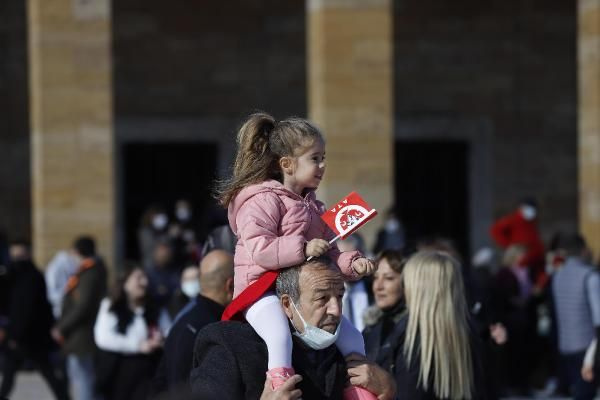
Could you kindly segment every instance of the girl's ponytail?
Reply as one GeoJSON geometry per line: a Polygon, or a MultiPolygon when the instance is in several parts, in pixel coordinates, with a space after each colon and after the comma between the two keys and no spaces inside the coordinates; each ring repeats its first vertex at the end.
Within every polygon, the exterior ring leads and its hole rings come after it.
{"type": "Polygon", "coordinates": [[[278,157],[271,151],[269,143],[271,134],[275,127],[276,121],[271,115],[264,113],[254,113],[243,124],[239,130],[237,137],[238,150],[233,167],[233,175],[230,179],[218,183],[217,194],[217,198],[222,205],[227,207],[240,190],[248,185],[271,179],[278,174],[278,170],[277,165],[278,157]]]}
{"type": "Polygon", "coordinates": [[[269,137],[275,126],[275,119],[271,116],[265,113],[255,113],[248,118],[241,127],[237,136],[238,153],[234,165],[234,176],[239,175],[249,167],[248,162],[253,164],[258,160],[263,160],[271,155],[269,144],[269,137]]]}

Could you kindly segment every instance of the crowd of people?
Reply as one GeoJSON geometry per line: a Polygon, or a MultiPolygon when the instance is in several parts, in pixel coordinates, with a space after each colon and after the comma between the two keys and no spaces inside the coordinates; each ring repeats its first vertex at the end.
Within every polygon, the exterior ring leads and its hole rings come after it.
{"type": "MultiPolygon", "coordinates": [[[[376,242],[388,241],[376,254],[366,250],[363,238],[357,233],[338,243],[340,250],[374,254],[377,270],[372,277],[343,283],[340,311],[364,335],[366,362],[373,362],[392,375],[397,398],[470,398],[490,398],[515,395],[576,395],[582,399],[595,397],[596,338],[600,330],[600,281],[582,237],[575,234],[558,236],[542,255],[542,268],[532,269],[527,242],[499,243],[496,251],[484,248],[475,254],[468,266],[447,239],[406,241],[399,220],[391,213],[376,242]]],[[[172,259],[177,242],[165,235],[149,247],[148,264],[126,263],[117,270],[111,290],[107,290],[107,271],[101,258],[96,253],[93,238],[82,236],[74,241],[72,249],[58,252],[42,274],[33,263],[28,243],[21,241],[10,242],[9,258],[1,278],[0,336],[2,372],[1,397],[10,395],[17,370],[26,367],[38,369],[57,399],[96,399],[146,398],[163,393],[182,395],[221,393],[224,387],[244,387],[239,381],[251,378],[224,376],[220,363],[239,363],[212,349],[216,341],[229,356],[257,345],[253,329],[236,325],[234,332],[206,331],[201,341],[196,342],[203,327],[219,320],[234,294],[233,259],[235,236],[229,230],[225,246],[205,246],[206,253],[189,252],[178,265],[172,259]],[[240,339],[222,344],[223,336],[240,339]],[[237,384],[228,386],[227,379],[237,384]]],[[[233,392],[229,398],[259,398],[264,390],[264,380],[245,393],[233,392]]],[[[260,371],[251,364],[263,362],[264,350],[258,349],[258,360],[247,360],[249,370],[260,371]]],[[[300,376],[307,373],[296,359],[292,353],[293,364],[300,376]]],[[[319,258],[311,263],[311,272],[319,262],[327,267],[332,260],[319,258]]],[[[506,221],[500,221],[491,230],[493,236],[506,221]]],[[[349,365],[362,365],[360,359],[345,361],[349,365]]],[[[314,388],[303,387],[305,396],[314,388]]],[[[300,284],[300,294],[309,292],[300,284]]]]}
{"type": "Polygon", "coordinates": [[[140,263],[127,262],[116,270],[110,283],[103,259],[97,253],[94,239],[86,235],[75,239],[71,249],[58,252],[48,265],[44,275],[33,263],[28,242],[18,240],[7,244],[8,253],[0,275],[0,399],[9,398],[18,370],[25,368],[39,370],[56,399],[146,399],[168,387],[186,383],[189,375],[196,332],[205,325],[219,320],[225,305],[231,300],[233,288],[233,257],[227,250],[213,248],[196,264],[189,258],[178,268],[172,261],[172,242],[158,241],[152,251],[152,265],[145,269],[140,263]],[[175,274],[179,282],[176,287],[170,286],[175,274]]]}
{"type": "Polygon", "coordinates": [[[388,212],[370,250],[360,232],[331,244],[334,235],[319,217],[325,207],[314,196],[325,170],[325,144],[320,130],[307,120],[292,118],[278,122],[267,114],[254,114],[241,127],[233,176],[218,187],[217,198],[228,210],[229,222],[201,236],[191,201],[177,200],[172,215],[162,208],[150,205],[139,226],[139,260],[114,266],[110,275],[92,237],[82,235],[74,240],[70,249],[59,251],[42,272],[34,265],[28,242],[16,239],[0,250],[0,399],[8,398],[20,368],[38,369],[57,399],[361,399],[493,399],[501,397],[565,395],[580,399],[593,399],[600,365],[597,344],[600,333],[600,278],[584,239],[576,233],[559,234],[545,247],[537,228],[538,204],[532,199],[523,199],[514,212],[497,220],[489,230],[494,247],[479,249],[471,258],[458,253],[451,238],[413,238],[406,234],[395,209],[388,212]]]}

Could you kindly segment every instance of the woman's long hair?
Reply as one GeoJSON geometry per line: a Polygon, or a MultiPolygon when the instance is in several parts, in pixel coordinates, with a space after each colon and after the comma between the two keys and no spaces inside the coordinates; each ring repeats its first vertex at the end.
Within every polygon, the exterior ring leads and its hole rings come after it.
{"type": "Polygon", "coordinates": [[[249,116],[238,131],[237,138],[237,152],[233,167],[233,172],[230,178],[217,182],[215,196],[221,205],[226,207],[244,187],[271,179],[282,180],[281,170],[278,163],[281,157],[294,156],[298,149],[311,144],[317,139],[323,140],[323,136],[318,128],[308,120],[293,117],[277,122],[274,117],[266,113],[256,113],[249,116]]]}
{"type": "Polygon", "coordinates": [[[418,357],[419,373],[419,383],[427,391],[432,385],[436,397],[446,399],[468,399],[472,398],[473,382],[473,367],[468,325],[466,303],[460,265],[453,257],[446,253],[438,251],[421,251],[412,256],[408,261],[403,271],[405,296],[408,312],[408,323],[404,345],[404,353],[408,365],[418,357]]]}
{"type": "MultiPolygon", "coordinates": [[[[127,280],[135,270],[143,270],[140,266],[134,263],[127,262],[117,276],[111,297],[111,305],[109,310],[117,316],[117,332],[125,334],[134,317],[134,312],[130,308],[128,299],[124,287],[127,280]]],[[[149,296],[147,292],[143,300],[144,312],[144,318],[148,326],[156,325],[158,321],[159,310],[149,296]]]]}

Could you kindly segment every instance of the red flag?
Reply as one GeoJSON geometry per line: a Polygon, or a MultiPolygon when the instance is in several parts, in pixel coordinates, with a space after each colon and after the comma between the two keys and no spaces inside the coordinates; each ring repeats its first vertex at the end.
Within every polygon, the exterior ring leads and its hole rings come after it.
{"type": "Polygon", "coordinates": [[[340,201],[334,206],[329,208],[321,217],[327,224],[340,238],[344,239],[354,232],[368,221],[377,215],[377,211],[373,209],[355,192],[351,192],[350,194],[340,201]]]}

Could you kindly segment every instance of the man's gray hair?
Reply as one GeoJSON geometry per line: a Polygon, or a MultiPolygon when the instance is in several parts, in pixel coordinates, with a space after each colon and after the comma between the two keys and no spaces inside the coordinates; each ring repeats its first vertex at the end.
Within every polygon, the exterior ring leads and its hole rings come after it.
{"type": "Polygon", "coordinates": [[[322,265],[331,266],[332,262],[330,258],[326,256],[320,256],[292,267],[281,269],[276,280],[276,294],[278,298],[285,294],[289,296],[293,302],[297,304],[300,296],[299,278],[300,270],[303,266],[320,264],[322,265]]]}

